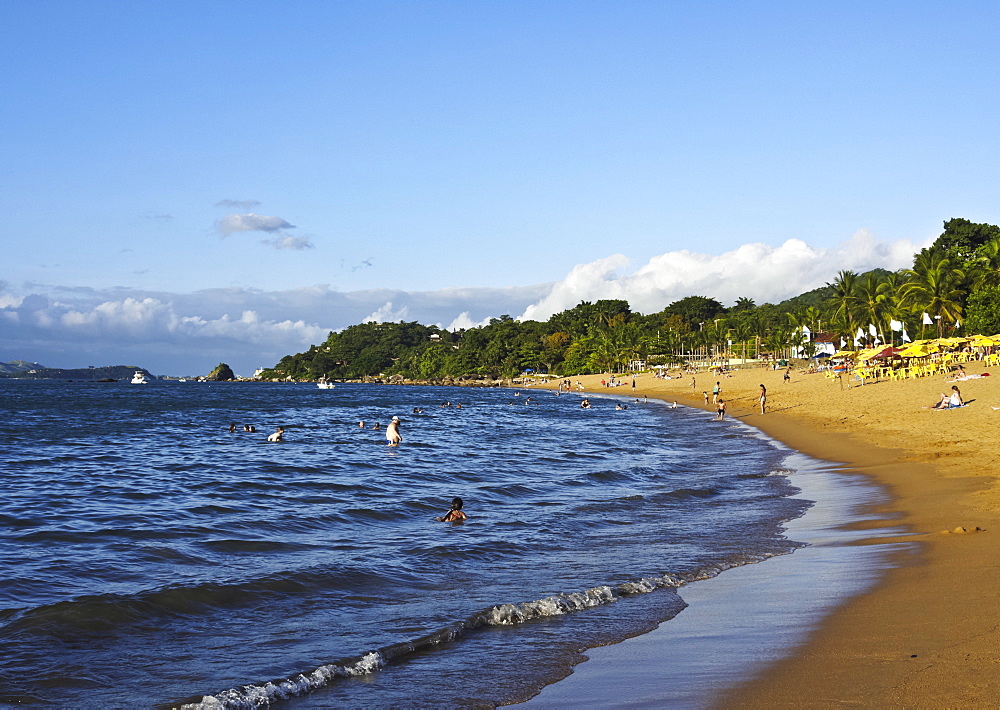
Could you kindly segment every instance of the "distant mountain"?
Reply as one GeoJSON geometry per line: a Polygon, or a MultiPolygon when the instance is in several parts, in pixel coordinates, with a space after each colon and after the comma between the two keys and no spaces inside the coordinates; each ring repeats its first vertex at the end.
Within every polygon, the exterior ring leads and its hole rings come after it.
{"type": "Polygon", "coordinates": [[[0,364],[0,374],[19,372],[35,369],[45,369],[45,366],[38,363],[34,363],[21,360],[17,360],[1,363],[0,364]]]}
{"type": "Polygon", "coordinates": [[[69,369],[36,367],[26,370],[0,373],[0,377],[24,379],[54,379],[88,381],[115,380],[130,380],[136,371],[142,372],[150,379],[156,378],[145,369],[135,366],[118,365],[114,366],[96,367],[69,369]]]}

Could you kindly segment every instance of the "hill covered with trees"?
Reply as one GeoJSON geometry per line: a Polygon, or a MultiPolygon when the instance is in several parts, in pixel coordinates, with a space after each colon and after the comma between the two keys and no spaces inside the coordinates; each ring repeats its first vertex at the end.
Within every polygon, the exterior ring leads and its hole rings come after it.
{"type": "Polygon", "coordinates": [[[482,326],[453,332],[415,322],[365,323],[348,327],[302,353],[287,356],[261,376],[276,379],[356,378],[398,375],[408,379],[432,379],[467,376],[512,377],[524,371],[547,372],[558,375],[621,371],[635,361],[663,365],[713,353],[724,353],[733,358],[788,355],[794,348],[811,349],[802,327],[852,343],[860,328],[867,339],[872,325],[880,342],[889,342],[894,337],[893,325],[903,325],[913,338],[928,330],[927,334],[1000,333],[1000,227],[952,218],[932,246],[915,255],[913,267],[895,272],[878,269],[864,273],[841,271],[829,284],[778,304],[760,304],[745,296],[728,308],[709,296],[687,296],[652,314],[635,313],[624,299],[583,302],[544,321],[519,321],[506,314],[482,326]]]}

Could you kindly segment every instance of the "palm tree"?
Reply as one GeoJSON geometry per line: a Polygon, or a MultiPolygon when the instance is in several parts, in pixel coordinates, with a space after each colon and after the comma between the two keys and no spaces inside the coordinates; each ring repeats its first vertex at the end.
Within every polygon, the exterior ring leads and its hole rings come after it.
{"type": "Polygon", "coordinates": [[[883,315],[886,319],[903,322],[905,317],[904,297],[903,293],[908,281],[906,274],[900,271],[896,271],[889,274],[878,287],[878,298],[882,301],[883,315]]]}
{"type": "Polygon", "coordinates": [[[858,287],[859,317],[863,317],[871,324],[875,325],[880,341],[885,342],[882,325],[884,313],[884,300],[880,295],[879,289],[881,285],[881,281],[875,273],[869,272],[858,287]]]}
{"type": "Polygon", "coordinates": [[[951,261],[940,249],[925,249],[915,258],[914,268],[905,272],[910,279],[903,291],[905,300],[916,310],[931,314],[937,319],[938,337],[942,335],[942,321],[957,321],[963,313],[964,284],[966,277],[964,271],[953,266],[951,261]]]}
{"type": "Polygon", "coordinates": [[[1000,285],[1000,236],[984,244],[980,249],[981,258],[974,267],[971,274],[978,287],[1000,285]]]}
{"type": "Polygon", "coordinates": [[[834,317],[843,320],[852,337],[854,334],[855,326],[860,305],[859,294],[858,273],[851,271],[840,271],[834,282],[826,284],[835,291],[831,297],[834,308],[834,317]]]}

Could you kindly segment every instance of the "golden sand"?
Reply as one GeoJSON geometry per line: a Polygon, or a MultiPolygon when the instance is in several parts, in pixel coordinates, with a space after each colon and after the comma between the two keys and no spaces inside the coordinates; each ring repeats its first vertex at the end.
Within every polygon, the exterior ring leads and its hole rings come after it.
{"type": "MultiPolygon", "coordinates": [[[[774,708],[847,706],[932,708],[1000,706],[1000,485],[997,480],[1000,408],[1000,368],[984,368],[969,362],[966,372],[993,376],[953,383],[942,377],[860,384],[794,369],[790,382],[783,382],[783,370],[741,369],[728,376],[697,373],[693,389],[690,374],[667,380],[640,373],[633,393],[704,408],[703,393],[719,381],[730,417],[735,417],[815,458],[844,463],[887,488],[892,500],[878,510],[892,526],[903,526],[910,534],[905,539],[919,542],[920,553],[899,558],[876,589],[848,601],[813,633],[804,647],[730,694],[723,706],[774,708]],[[928,408],[956,383],[969,406],[940,412],[928,408]],[[767,410],[759,413],[759,384],[767,387],[767,410]]],[[[589,391],[631,396],[631,385],[605,390],[600,386],[601,375],[572,377],[589,391]]],[[[898,542],[899,538],[872,537],[870,544],[898,542]]]]}

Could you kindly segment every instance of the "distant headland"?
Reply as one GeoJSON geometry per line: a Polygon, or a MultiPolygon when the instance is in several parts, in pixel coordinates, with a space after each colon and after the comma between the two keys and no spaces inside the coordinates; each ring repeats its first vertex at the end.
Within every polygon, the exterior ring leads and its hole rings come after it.
{"type": "Polygon", "coordinates": [[[24,361],[13,361],[0,364],[0,377],[4,378],[29,379],[51,379],[89,381],[93,382],[106,381],[130,380],[136,372],[140,372],[150,379],[155,377],[145,369],[134,365],[119,365],[98,367],[76,368],[49,368],[36,363],[31,363],[24,361]]]}

